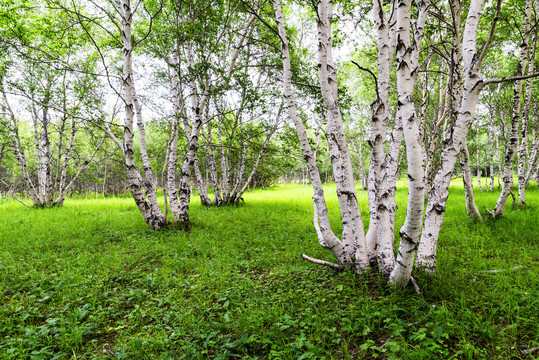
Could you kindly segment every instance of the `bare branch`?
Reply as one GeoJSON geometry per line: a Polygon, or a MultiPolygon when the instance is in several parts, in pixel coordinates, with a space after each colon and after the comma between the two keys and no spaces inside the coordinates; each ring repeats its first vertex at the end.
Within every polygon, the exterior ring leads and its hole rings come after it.
{"type": "Polygon", "coordinates": [[[521,80],[537,77],[539,76],[539,72],[535,72],[537,73],[528,74],[520,76],[505,77],[499,78],[492,78],[484,80],[483,81],[481,85],[483,87],[487,85],[491,84],[521,80]]]}
{"type": "Polygon", "coordinates": [[[481,53],[476,66],[480,67],[488,50],[493,39],[496,26],[499,16],[500,13],[502,0],[497,0],[496,11],[496,13],[493,21],[491,27],[488,39],[484,45],[481,53]]]}
{"type": "Polygon", "coordinates": [[[375,74],[370,70],[361,66],[357,63],[354,61],[350,61],[355,65],[361,70],[367,72],[373,76],[375,83],[375,87],[377,95],[377,99],[380,99],[378,87],[378,80],[375,74]]]}
{"type": "Polygon", "coordinates": [[[304,254],[301,254],[301,257],[306,260],[312,262],[316,264],[327,266],[338,270],[341,270],[345,268],[344,265],[336,264],[326,261],[313,258],[308,256],[304,254]]]}

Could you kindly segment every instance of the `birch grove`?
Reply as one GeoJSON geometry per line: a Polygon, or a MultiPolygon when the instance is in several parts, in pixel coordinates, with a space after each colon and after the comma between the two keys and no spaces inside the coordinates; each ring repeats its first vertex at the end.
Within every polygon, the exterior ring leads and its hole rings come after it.
{"type": "Polygon", "coordinates": [[[176,2],[118,0],[70,2],[37,0],[27,19],[10,19],[0,44],[7,54],[2,56],[1,93],[2,138],[0,156],[3,162],[8,146],[13,172],[0,180],[22,199],[26,194],[36,207],[62,205],[80,180],[86,182],[105,197],[107,181],[113,180],[129,191],[145,222],[152,230],[174,225],[186,230],[191,226],[190,209],[195,197],[203,207],[241,205],[248,190],[294,177],[313,188],[313,224],[319,244],[334,253],[335,263],[302,255],[307,261],[362,273],[374,268],[400,289],[413,282],[413,267],[432,273],[436,272],[438,244],[452,180],[462,181],[464,196],[462,210],[475,222],[484,218],[474,199],[474,184],[480,191],[501,192],[491,215],[501,217],[512,194],[516,169],[519,205],[526,205],[526,188],[539,177],[539,108],[537,104],[537,0],[511,4],[496,0],[447,1],[375,0],[365,9],[360,2],[334,3],[329,0],[310,2],[199,0],[176,2]],[[325,183],[334,181],[340,219],[339,231],[331,226],[325,183]],[[84,39],[84,46],[49,44],[43,33],[59,27],[72,39],[84,39]],[[406,210],[397,207],[397,185],[407,185],[406,210]],[[45,9],[53,24],[46,28],[37,9],[45,9]],[[519,27],[519,31],[506,31],[509,23],[519,27]],[[369,204],[360,203],[363,189],[369,204]],[[361,21],[367,10],[372,22],[361,21]],[[368,204],[368,214],[359,210],[368,204]]]}

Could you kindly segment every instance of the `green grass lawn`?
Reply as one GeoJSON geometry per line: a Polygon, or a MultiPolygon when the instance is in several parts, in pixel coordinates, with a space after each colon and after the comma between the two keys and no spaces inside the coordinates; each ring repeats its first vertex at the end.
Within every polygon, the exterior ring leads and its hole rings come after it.
{"type": "MultiPolygon", "coordinates": [[[[434,279],[424,274],[415,274],[423,293],[419,296],[410,288],[398,292],[376,274],[359,276],[348,271],[339,272],[301,260],[300,253],[332,261],[332,254],[318,245],[312,222],[311,189],[295,185],[245,193],[245,205],[217,208],[203,208],[196,200],[191,208],[192,228],[189,234],[173,229],[149,231],[132,199],[67,200],[62,208],[28,209],[13,201],[0,201],[0,359],[374,359],[507,359],[534,358],[519,351],[539,345],[539,190],[534,182],[527,192],[528,208],[512,208],[509,201],[504,217],[496,221],[474,222],[466,218],[463,188],[453,184],[438,250],[438,273],[434,279]],[[489,273],[483,271],[510,269],[519,266],[517,270],[489,273]]],[[[500,191],[476,193],[478,208],[493,207],[500,191]]],[[[335,232],[340,228],[334,187],[328,186],[328,200],[335,232]]],[[[399,209],[396,231],[403,224],[407,189],[400,188],[397,195],[399,209]]],[[[366,228],[368,224],[367,192],[360,190],[359,197],[366,228]]]]}

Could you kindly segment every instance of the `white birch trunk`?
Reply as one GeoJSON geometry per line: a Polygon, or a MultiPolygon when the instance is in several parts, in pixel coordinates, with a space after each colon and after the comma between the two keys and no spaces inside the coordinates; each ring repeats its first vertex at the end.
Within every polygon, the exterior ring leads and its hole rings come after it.
{"type": "Polygon", "coordinates": [[[463,148],[461,152],[461,163],[463,174],[463,181],[465,193],[466,211],[468,216],[477,218],[481,220],[483,219],[475,203],[474,198],[473,179],[470,164],[470,158],[468,148],[466,142],[463,143],[463,148]]]}
{"type": "Polygon", "coordinates": [[[27,162],[23,146],[22,145],[20,139],[17,119],[8,101],[4,88],[3,80],[2,78],[0,83],[2,95],[2,101],[1,105],[4,113],[7,113],[7,118],[8,130],[13,150],[23,177],[27,191],[29,192],[33,204],[40,204],[39,192],[32,181],[28,173],[27,162]]]}
{"type": "Polygon", "coordinates": [[[177,148],[179,132],[179,122],[182,115],[183,104],[180,87],[179,70],[180,62],[178,50],[176,48],[175,59],[175,64],[173,65],[171,70],[172,76],[171,83],[172,81],[173,102],[174,108],[174,117],[172,121],[171,132],[171,136],[168,148],[167,171],[167,179],[166,184],[172,217],[174,222],[178,222],[179,220],[180,207],[178,199],[178,190],[176,184],[176,172],[178,148],[177,148]]]}
{"type": "Polygon", "coordinates": [[[494,135],[495,137],[494,130],[495,132],[494,125],[494,118],[492,118],[490,123],[489,126],[489,145],[490,163],[489,167],[490,177],[490,191],[493,191],[494,187],[494,135]]]}
{"type": "MultiPolygon", "coordinates": [[[[252,179],[258,168],[261,159],[268,145],[270,140],[277,129],[277,125],[270,131],[265,140],[262,147],[258,153],[257,158],[253,167],[249,175],[245,181],[243,186],[240,190],[235,196],[234,203],[238,203],[240,200],[243,194],[247,189],[252,179]]],[[[280,110],[278,116],[280,118],[280,110]]],[[[302,172],[303,174],[303,169],[302,172]]]]}
{"type": "Polygon", "coordinates": [[[315,221],[313,222],[318,234],[320,244],[333,252],[336,257],[339,264],[349,266],[353,266],[353,261],[352,259],[353,251],[340,240],[336,237],[331,228],[328,211],[325,200],[323,187],[316,161],[316,156],[309,142],[304,124],[297,110],[291,84],[291,66],[290,57],[284,19],[279,0],[270,0],[274,8],[277,26],[281,42],[281,49],[283,64],[283,95],[289,114],[295,125],[303,154],[305,160],[310,174],[314,192],[313,197],[313,206],[315,211],[315,221]]]}
{"type": "MultiPolygon", "coordinates": [[[[512,117],[510,135],[509,141],[505,157],[505,163],[503,175],[503,180],[501,193],[494,208],[492,213],[493,217],[497,217],[503,215],[505,205],[512,190],[513,182],[513,163],[519,141],[519,128],[521,113],[521,95],[523,84],[523,80],[516,80],[514,85],[512,117]]],[[[530,34],[530,28],[532,4],[532,0],[526,0],[525,21],[523,36],[523,40],[520,47],[521,51],[520,59],[517,72],[517,76],[524,75],[528,52],[528,45],[530,34]]]]}
{"type": "Polygon", "coordinates": [[[122,0],[118,8],[121,20],[123,30],[121,34],[123,49],[122,47],[123,65],[123,98],[125,105],[124,134],[124,146],[125,164],[129,188],[137,205],[147,224],[153,229],[159,229],[167,224],[160,209],[152,206],[152,201],[147,201],[145,191],[148,187],[137,170],[135,165],[133,141],[134,135],[135,99],[136,95],[134,87],[134,83],[132,65],[132,54],[133,50],[132,45],[131,23],[133,16],[131,11],[130,0],[122,0]]]}
{"type": "Polygon", "coordinates": [[[463,36],[463,54],[465,79],[464,84],[464,92],[458,115],[455,122],[444,141],[440,162],[426,208],[424,224],[416,259],[416,265],[430,272],[435,272],[436,266],[436,253],[439,234],[443,221],[443,217],[448,196],[451,178],[458,155],[462,149],[463,144],[466,139],[466,135],[473,121],[473,116],[479,97],[482,82],[480,74],[481,61],[477,61],[479,55],[476,48],[476,38],[480,15],[484,0],[472,0],[469,9],[463,36]]]}
{"type": "Polygon", "coordinates": [[[219,207],[222,203],[221,195],[219,185],[219,181],[214,149],[213,144],[211,128],[211,123],[208,126],[208,133],[207,138],[203,129],[201,130],[206,146],[207,150],[207,154],[208,164],[210,175],[210,179],[212,183],[214,194],[214,204],[219,207]]]}
{"type": "Polygon", "coordinates": [[[351,160],[337,97],[337,74],[335,65],[333,60],[331,38],[331,22],[333,14],[333,3],[328,0],[321,0],[318,4],[318,69],[322,96],[327,112],[327,133],[329,152],[331,157],[343,227],[342,239],[345,246],[352,249],[355,257],[355,265],[358,271],[362,271],[369,266],[369,262],[365,239],[364,228],[355,191],[351,160]]]}
{"type": "MultiPolygon", "coordinates": [[[[369,143],[371,147],[371,160],[369,168],[368,195],[369,193],[370,217],[369,227],[366,238],[367,254],[370,262],[378,259],[380,269],[384,274],[389,274],[393,268],[395,260],[393,245],[394,241],[394,235],[391,223],[391,197],[386,170],[386,137],[389,121],[389,102],[390,76],[395,48],[394,44],[390,39],[394,38],[394,26],[389,25],[393,19],[387,19],[379,0],[373,0],[373,11],[374,21],[377,32],[378,64],[378,87],[377,91],[378,97],[372,105],[371,127],[369,137],[369,143]]],[[[395,9],[395,2],[391,1],[391,15],[395,9]]]]}
{"type": "MultiPolygon", "coordinates": [[[[479,141],[480,137],[479,136],[479,123],[477,124],[476,141],[476,161],[478,186],[481,192],[485,191],[484,190],[482,186],[481,179],[480,157],[480,150],[479,145],[480,147],[479,141]]],[[[468,153],[468,157],[469,159],[469,155],[468,153]]],[[[473,185],[472,188],[473,190],[473,185]]]]}
{"type": "MultiPolygon", "coordinates": [[[[526,205],[526,189],[527,185],[526,176],[526,168],[531,166],[528,150],[528,137],[529,133],[528,128],[530,111],[532,99],[532,88],[533,80],[528,78],[527,82],[521,122],[521,139],[518,151],[518,200],[521,205],[526,205]]],[[[528,63],[528,74],[534,73],[535,67],[535,58],[537,42],[538,27],[535,26],[531,50],[529,54],[528,63]]],[[[536,9],[539,10],[539,1],[536,1],[536,9]]]]}
{"type": "Polygon", "coordinates": [[[408,189],[408,202],[406,220],[400,231],[401,239],[394,268],[390,275],[390,282],[400,287],[406,286],[410,279],[413,267],[414,255],[419,242],[423,217],[424,199],[424,150],[421,136],[420,119],[416,119],[413,97],[413,91],[419,66],[417,53],[420,46],[427,14],[428,6],[425,2],[421,1],[419,7],[419,11],[413,43],[411,39],[410,25],[412,0],[399,0],[397,11],[397,72],[398,112],[402,120],[407,153],[408,175],[409,184],[408,189]]]}

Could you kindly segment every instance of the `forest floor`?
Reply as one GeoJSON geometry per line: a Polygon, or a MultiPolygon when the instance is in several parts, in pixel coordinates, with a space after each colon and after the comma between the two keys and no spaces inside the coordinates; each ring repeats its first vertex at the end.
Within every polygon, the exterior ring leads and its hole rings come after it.
{"type": "MultiPolygon", "coordinates": [[[[190,213],[193,225],[189,233],[172,228],[159,231],[149,231],[132,199],[67,200],[62,208],[30,209],[10,200],[0,201],[0,359],[436,359],[530,359],[539,354],[527,354],[525,350],[539,346],[539,190],[534,182],[527,192],[528,208],[512,207],[509,201],[504,217],[494,222],[486,216],[484,224],[467,219],[462,186],[453,184],[438,248],[438,273],[434,278],[420,273],[415,275],[422,292],[419,296],[411,287],[398,292],[375,273],[360,276],[347,271],[338,271],[301,260],[301,253],[333,262],[332,253],[319,247],[312,223],[311,188],[291,185],[246,193],[244,205],[207,209],[194,200],[190,213]]],[[[328,201],[336,234],[340,228],[337,202],[332,187],[328,185],[328,201]]],[[[494,207],[499,191],[476,193],[478,207],[494,207]]],[[[397,198],[399,208],[396,232],[404,220],[407,188],[399,188],[397,198]]],[[[367,194],[358,192],[366,227],[368,223],[367,194]]]]}

